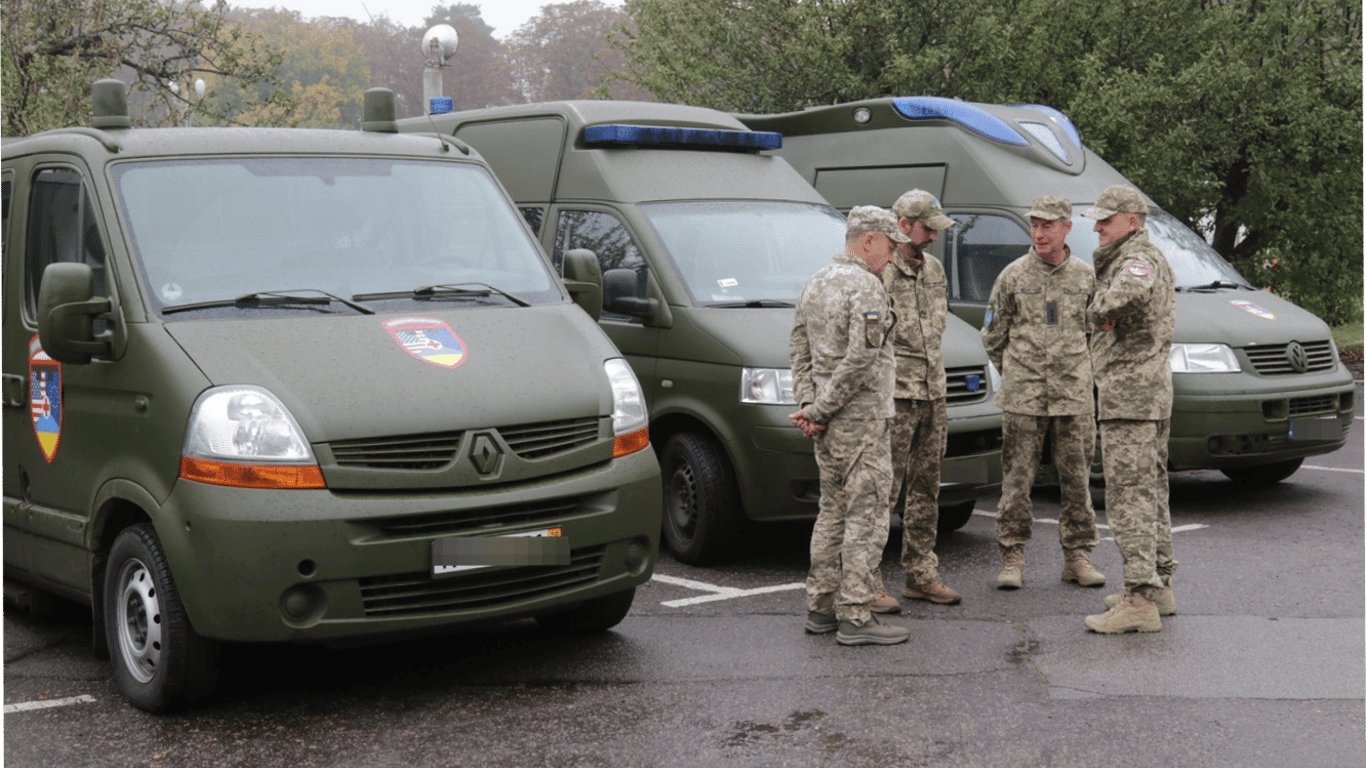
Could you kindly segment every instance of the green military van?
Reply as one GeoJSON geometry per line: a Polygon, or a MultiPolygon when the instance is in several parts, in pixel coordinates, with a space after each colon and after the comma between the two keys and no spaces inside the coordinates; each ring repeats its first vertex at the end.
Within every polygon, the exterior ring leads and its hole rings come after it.
{"type": "Polygon", "coordinates": [[[486,164],[464,144],[448,137],[397,135],[391,92],[367,92],[365,131],[221,128],[131,129],[121,82],[101,81],[95,86],[93,123],[3,142],[4,573],[7,598],[22,601],[53,592],[91,605],[98,649],[109,651],[119,691],[138,708],[163,712],[206,694],[216,679],[215,652],[221,641],[340,642],[529,617],[553,631],[603,630],[622,620],[657,559],[661,489],[640,386],[616,348],[566,290],[486,164]]]}
{"type": "MultiPolygon", "coordinates": [[[[935,97],[904,97],[868,100],[784,114],[737,116],[752,129],[783,132],[785,145],[773,153],[786,159],[833,204],[842,209],[867,202],[887,204],[910,185],[938,194],[948,214],[959,222],[937,246],[945,264],[953,311],[979,327],[997,274],[1030,247],[1028,211],[1035,195],[1052,192],[1072,199],[1075,222],[1068,241],[1074,254],[1088,261],[1098,244],[1092,221],[1080,216],[1107,185],[1130,182],[1084,146],[1076,128],[1063,113],[1045,106],[970,103],[935,97]]],[[[1354,400],[1354,381],[1340,362],[1327,324],[1288,301],[1253,287],[1198,235],[1149,201],[1148,231],[1170,263],[1177,281],[1176,320],[1171,361],[1174,389],[1169,458],[1171,470],[1216,469],[1242,483],[1275,483],[1293,474],[1305,457],[1335,451],[1346,442],[1354,400]]]]}
{"type": "MultiPolygon", "coordinates": [[[[721,558],[737,541],[741,521],[813,518],[820,490],[811,444],[788,419],[794,410],[788,348],[797,296],[808,278],[844,247],[845,219],[784,161],[759,152],[781,145],[782,136],[751,131],[723,112],[677,105],[610,101],[580,101],[510,106],[400,120],[400,131],[440,131],[472,145],[487,159],[566,278],[580,278],[573,256],[587,250],[597,255],[604,291],[600,324],[630,362],[646,390],[652,438],[660,457],[664,481],[664,538],[679,559],[693,564],[721,558]]],[[[970,517],[976,499],[999,492],[1001,413],[992,402],[994,375],[975,327],[954,320],[944,335],[944,355],[948,376],[949,441],[942,479],[940,529],[961,527],[970,517]]]]}

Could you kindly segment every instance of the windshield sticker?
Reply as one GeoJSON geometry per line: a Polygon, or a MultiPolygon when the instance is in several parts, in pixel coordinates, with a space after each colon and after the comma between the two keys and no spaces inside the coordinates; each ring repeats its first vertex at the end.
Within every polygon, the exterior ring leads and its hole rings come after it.
{"type": "Polygon", "coordinates": [[[183,295],[183,291],[182,287],[175,283],[167,283],[161,287],[160,292],[162,298],[168,302],[174,302],[180,299],[183,295]]]}
{"type": "Polygon", "coordinates": [[[447,323],[438,319],[426,317],[401,317],[385,321],[383,325],[397,344],[413,357],[436,366],[452,369],[464,363],[468,357],[466,345],[447,323]]]}
{"type": "Polygon", "coordinates": [[[1258,305],[1251,302],[1240,300],[1231,300],[1230,304],[1263,319],[1275,321],[1276,317],[1275,314],[1258,305]]]}
{"type": "Polygon", "coordinates": [[[722,279],[718,279],[717,284],[723,288],[730,288],[739,286],[738,280],[731,278],[726,278],[722,279]]]}
{"type": "Polygon", "coordinates": [[[62,370],[59,362],[50,358],[43,350],[36,335],[29,344],[29,387],[31,411],[35,434],[41,451],[49,464],[53,462],[60,442],[63,410],[62,395],[62,370]]]}

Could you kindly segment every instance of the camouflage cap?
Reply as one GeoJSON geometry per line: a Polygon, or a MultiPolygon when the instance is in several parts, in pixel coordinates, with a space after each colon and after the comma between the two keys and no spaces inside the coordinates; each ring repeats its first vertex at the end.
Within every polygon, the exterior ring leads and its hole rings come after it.
{"type": "Polygon", "coordinates": [[[847,234],[852,235],[867,233],[880,233],[886,235],[895,242],[909,242],[909,238],[900,231],[896,219],[890,211],[877,206],[856,206],[848,213],[847,234]]]}
{"type": "Polygon", "coordinates": [[[1037,196],[1033,203],[1033,208],[1025,215],[1028,217],[1048,220],[1065,219],[1070,219],[1072,212],[1071,201],[1062,196],[1046,194],[1037,196]]]}
{"type": "Polygon", "coordinates": [[[938,231],[943,230],[955,224],[953,220],[945,215],[940,202],[935,196],[925,190],[913,189],[900,196],[893,206],[893,211],[897,217],[913,221],[920,220],[926,225],[938,231]]]}
{"type": "Polygon", "coordinates": [[[1123,185],[1112,185],[1104,190],[1093,206],[1084,211],[1082,215],[1098,221],[1102,221],[1118,213],[1129,213],[1144,214],[1148,213],[1148,207],[1139,191],[1131,186],[1123,185]]]}

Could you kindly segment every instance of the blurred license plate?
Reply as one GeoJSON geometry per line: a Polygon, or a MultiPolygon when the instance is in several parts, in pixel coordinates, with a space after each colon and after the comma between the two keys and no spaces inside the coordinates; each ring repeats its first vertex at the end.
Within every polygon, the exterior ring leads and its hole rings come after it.
{"type": "Polygon", "coordinates": [[[543,566],[566,565],[570,564],[570,546],[560,527],[501,536],[486,537],[468,536],[454,536],[438,538],[432,542],[432,575],[444,575],[472,569],[500,566],[543,566]]]}
{"type": "Polygon", "coordinates": [[[1342,431],[1340,423],[1337,417],[1328,417],[1326,418],[1292,420],[1289,425],[1288,439],[1298,441],[1314,441],[1337,440],[1342,438],[1342,431]]]}

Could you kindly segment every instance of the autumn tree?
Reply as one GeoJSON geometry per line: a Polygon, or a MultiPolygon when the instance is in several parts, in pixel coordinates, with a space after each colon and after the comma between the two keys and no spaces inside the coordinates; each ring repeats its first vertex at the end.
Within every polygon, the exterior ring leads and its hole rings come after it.
{"type": "Polygon", "coordinates": [[[507,53],[518,88],[527,102],[598,97],[644,100],[651,98],[648,91],[623,78],[626,61],[624,55],[610,40],[616,29],[629,22],[629,17],[622,11],[595,0],[578,0],[571,2],[543,6],[539,15],[527,21],[509,37],[507,53]]]}
{"type": "Polygon", "coordinates": [[[8,0],[0,7],[4,44],[0,60],[0,86],[5,135],[21,135],[86,121],[92,81],[104,77],[117,77],[130,84],[130,107],[137,124],[149,125],[190,120],[229,123],[235,115],[217,111],[217,101],[198,98],[194,81],[257,83],[252,104],[284,106],[286,99],[276,86],[274,70],[280,55],[227,17],[228,8],[222,1],[208,8],[198,2],[179,4],[148,0],[8,0]]]}

